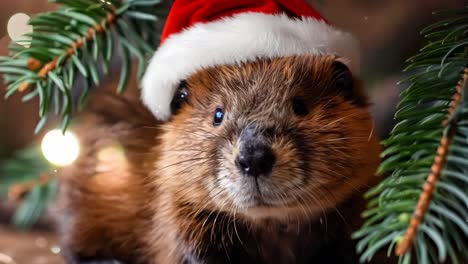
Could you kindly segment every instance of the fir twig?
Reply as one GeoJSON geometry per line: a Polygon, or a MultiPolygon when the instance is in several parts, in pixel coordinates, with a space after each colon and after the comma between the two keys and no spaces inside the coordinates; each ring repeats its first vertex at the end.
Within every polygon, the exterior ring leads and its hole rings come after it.
{"type": "Polygon", "coordinates": [[[353,236],[359,240],[357,250],[361,255],[360,262],[369,262],[376,253],[386,247],[388,256],[394,253],[399,256],[400,263],[412,263],[412,259],[416,258],[418,263],[465,263],[468,258],[468,195],[468,103],[466,75],[466,68],[468,64],[468,6],[460,10],[439,12],[449,17],[426,28],[422,32],[428,40],[428,44],[416,55],[408,59],[408,65],[405,71],[409,71],[408,77],[402,82],[408,85],[402,92],[395,116],[397,122],[389,137],[382,142],[386,148],[382,154],[384,159],[378,170],[378,174],[390,174],[379,185],[369,191],[365,196],[370,199],[368,209],[362,214],[366,219],[365,224],[353,236]],[[460,83],[460,72],[464,72],[463,83],[460,83]]]}
{"type": "Polygon", "coordinates": [[[18,92],[28,92],[22,99],[26,101],[39,96],[40,106],[39,116],[42,120],[38,123],[37,132],[44,125],[51,110],[63,117],[63,130],[67,127],[72,113],[75,108],[80,107],[85,103],[90,87],[99,84],[102,72],[106,74],[116,49],[124,58],[118,91],[124,90],[127,84],[131,63],[127,63],[133,57],[139,60],[139,78],[143,74],[146,63],[147,57],[152,54],[159,40],[159,34],[155,32],[156,22],[166,10],[160,4],[161,0],[49,0],[62,5],[58,10],[40,14],[28,21],[33,27],[33,32],[24,36],[31,39],[15,42],[10,46],[11,56],[0,58],[0,73],[4,73],[4,79],[8,85],[6,97],[18,92]],[[79,74],[83,77],[83,88],[76,92],[76,80],[79,74]]]}
{"type": "Polygon", "coordinates": [[[11,186],[8,193],[8,197],[9,199],[14,201],[18,200],[28,193],[33,189],[41,186],[48,183],[51,179],[47,173],[43,173],[36,179],[34,179],[26,182],[20,183],[15,184],[11,186]]]}
{"type": "Polygon", "coordinates": [[[12,223],[16,226],[22,228],[27,228],[33,225],[47,207],[49,203],[56,193],[57,182],[55,178],[47,176],[45,173],[51,170],[51,166],[43,157],[39,147],[31,147],[17,152],[9,159],[0,165],[0,172],[2,176],[0,178],[0,197],[13,199],[16,200],[21,198],[21,202],[12,219],[12,223]]]}
{"type": "MultiPolygon", "coordinates": [[[[29,58],[27,62],[27,68],[32,71],[36,71],[39,69],[41,70],[36,74],[43,79],[46,78],[51,71],[55,70],[58,65],[59,59],[65,62],[68,59],[73,56],[77,53],[79,49],[83,48],[84,44],[88,42],[96,41],[96,34],[101,34],[112,26],[116,19],[115,12],[116,8],[109,2],[107,2],[110,8],[110,10],[107,15],[107,17],[100,22],[93,25],[88,28],[86,35],[70,43],[69,47],[64,55],[62,54],[54,58],[53,60],[42,66],[42,62],[35,58],[29,58]]],[[[19,92],[23,92],[30,88],[31,83],[25,80],[18,89],[19,92]]]]}
{"type": "Polygon", "coordinates": [[[440,141],[440,144],[437,150],[437,154],[431,167],[431,171],[423,187],[423,191],[420,195],[415,211],[411,218],[409,226],[405,234],[396,247],[395,254],[398,256],[402,256],[410,250],[418,230],[430,205],[438,180],[440,179],[442,170],[444,169],[451,142],[456,130],[456,121],[455,114],[462,101],[462,88],[468,89],[468,68],[465,68],[462,78],[457,84],[455,93],[452,97],[448,110],[447,117],[443,122],[443,126],[447,129],[440,141]]]}

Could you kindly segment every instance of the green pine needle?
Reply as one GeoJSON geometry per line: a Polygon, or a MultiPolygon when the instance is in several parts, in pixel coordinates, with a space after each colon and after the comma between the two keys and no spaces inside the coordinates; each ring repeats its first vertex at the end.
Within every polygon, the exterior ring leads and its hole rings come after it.
{"type": "MultiPolygon", "coordinates": [[[[0,165],[0,172],[2,176],[0,179],[0,197],[7,198],[10,191],[13,186],[20,184],[38,180],[43,173],[48,172],[51,168],[50,164],[46,161],[38,147],[31,147],[17,152],[15,155],[0,165]]],[[[38,219],[47,207],[49,203],[55,195],[57,184],[56,180],[52,179],[45,184],[37,186],[28,193],[13,216],[12,221],[13,225],[20,228],[27,228],[33,225],[38,219]]]]}
{"type": "Polygon", "coordinates": [[[149,56],[153,53],[159,39],[159,34],[155,32],[155,21],[162,19],[167,12],[166,8],[160,5],[161,0],[49,0],[60,5],[57,10],[40,14],[28,21],[33,27],[33,32],[25,35],[31,39],[15,43],[10,46],[10,56],[0,58],[0,73],[4,73],[4,79],[8,85],[6,97],[18,92],[24,92],[23,100],[27,101],[38,97],[40,102],[40,109],[39,114],[42,118],[36,129],[37,133],[47,119],[49,111],[53,109],[55,114],[61,115],[64,130],[73,111],[82,108],[86,101],[90,84],[97,86],[101,82],[102,73],[107,74],[114,55],[114,46],[120,47],[120,56],[124,60],[118,89],[119,93],[126,88],[131,70],[131,58],[136,58],[138,62],[138,78],[142,77],[149,56]],[[78,92],[74,91],[76,80],[80,75],[84,78],[85,87],[78,92]],[[31,67],[30,62],[40,67],[31,67]],[[47,65],[51,66],[48,70],[44,69],[47,65]],[[71,97],[76,94],[76,99],[71,97]]]}
{"type": "Polygon", "coordinates": [[[468,101],[468,81],[466,81],[462,91],[463,98],[452,114],[447,126],[441,124],[447,117],[448,109],[458,81],[462,80],[463,69],[468,66],[468,6],[461,10],[439,12],[450,17],[426,28],[421,32],[428,40],[428,44],[416,55],[409,59],[405,71],[409,72],[409,76],[402,82],[408,85],[402,93],[395,117],[398,122],[395,126],[389,138],[383,141],[386,150],[382,154],[384,159],[379,168],[378,173],[391,175],[365,195],[370,199],[368,210],[363,213],[366,223],[353,236],[359,240],[357,250],[361,255],[361,262],[369,262],[377,251],[386,247],[390,256],[399,242],[405,234],[434,161],[442,136],[447,134],[451,128],[455,131],[441,176],[437,184],[428,209],[417,231],[411,250],[399,258],[399,263],[410,263],[415,256],[418,263],[426,264],[435,263],[466,263],[468,259],[468,101]]]}

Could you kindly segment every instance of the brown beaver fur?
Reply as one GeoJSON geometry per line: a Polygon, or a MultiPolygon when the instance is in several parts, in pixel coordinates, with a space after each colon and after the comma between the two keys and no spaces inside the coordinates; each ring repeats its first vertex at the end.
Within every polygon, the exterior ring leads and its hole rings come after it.
{"type": "Polygon", "coordinates": [[[368,112],[366,97],[359,82],[336,56],[291,56],[277,59],[262,59],[237,65],[226,65],[203,69],[191,75],[181,86],[173,101],[174,113],[172,119],[164,123],[157,122],[139,102],[110,94],[96,96],[76,130],[81,139],[83,151],[78,161],[63,173],[61,190],[63,238],[69,262],[108,261],[113,259],[128,263],[357,263],[355,248],[349,234],[361,223],[359,215],[363,208],[362,193],[374,183],[373,174],[379,161],[379,146],[373,132],[373,122],[368,112]],[[263,156],[257,173],[249,172],[238,160],[248,154],[263,156]],[[260,145],[271,157],[266,165],[263,152],[258,152],[260,145]],[[221,118],[214,119],[214,113],[222,113],[221,118]],[[102,155],[108,149],[114,155],[102,155]]]}

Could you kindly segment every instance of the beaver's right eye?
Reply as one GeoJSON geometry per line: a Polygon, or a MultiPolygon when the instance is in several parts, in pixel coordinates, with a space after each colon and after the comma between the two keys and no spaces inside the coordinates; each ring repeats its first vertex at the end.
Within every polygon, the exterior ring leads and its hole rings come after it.
{"type": "Polygon", "coordinates": [[[214,114],[213,125],[214,127],[221,125],[222,122],[224,117],[224,109],[221,107],[217,107],[214,114]]]}
{"type": "Polygon", "coordinates": [[[186,83],[185,79],[183,82],[182,80],[177,91],[173,98],[172,102],[171,103],[171,110],[173,114],[177,113],[185,102],[187,101],[188,97],[187,81],[186,83]]]}

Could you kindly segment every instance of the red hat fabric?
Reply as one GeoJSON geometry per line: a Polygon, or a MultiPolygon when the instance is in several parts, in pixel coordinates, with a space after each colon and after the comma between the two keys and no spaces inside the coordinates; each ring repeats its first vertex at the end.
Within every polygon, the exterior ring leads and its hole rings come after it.
{"type": "Polygon", "coordinates": [[[205,23],[219,19],[219,18],[232,16],[239,13],[250,12],[255,12],[267,14],[278,14],[283,12],[292,17],[313,17],[321,20],[325,20],[319,13],[303,0],[214,0],[208,1],[204,0],[179,0],[175,1],[167,18],[162,34],[161,42],[163,43],[165,39],[171,35],[179,32],[183,29],[192,26],[197,23],[205,23]]]}
{"type": "Polygon", "coordinates": [[[349,34],[335,28],[331,25],[303,0],[176,0],[171,9],[162,36],[162,43],[151,60],[142,81],[142,101],[158,119],[164,121],[170,119],[171,115],[170,105],[173,96],[180,82],[202,68],[225,64],[235,64],[255,60],[260,57],[272,58],[285,56],[309,54],[318,55],[334,54],[340,56],[356,75],[359,67],[359,50],[357,41],[349,34]]]}

